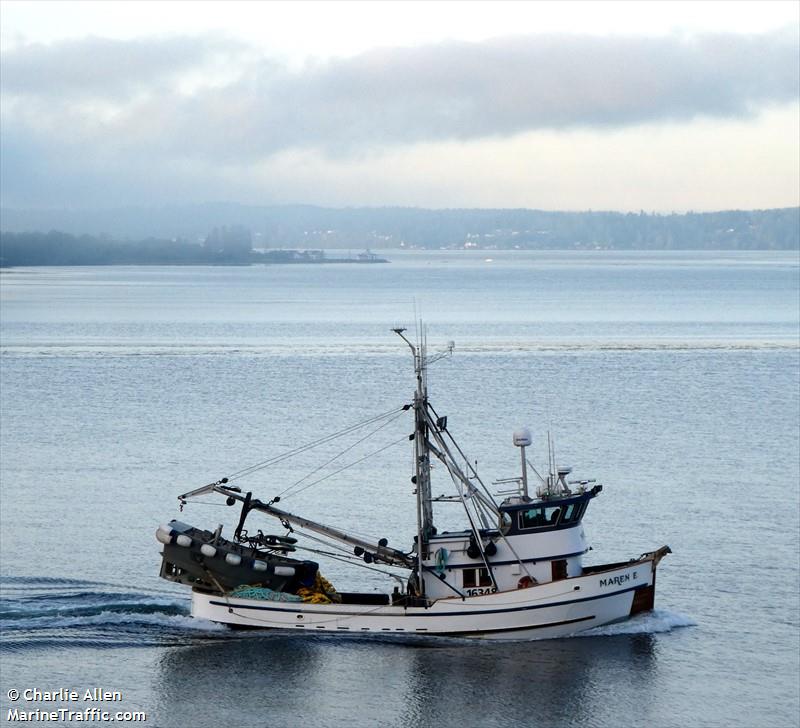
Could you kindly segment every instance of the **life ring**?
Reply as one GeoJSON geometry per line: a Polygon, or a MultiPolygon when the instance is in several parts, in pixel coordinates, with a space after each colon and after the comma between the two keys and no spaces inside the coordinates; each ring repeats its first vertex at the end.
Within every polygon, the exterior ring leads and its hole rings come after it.
{"type": "Polygon", "coordinates": [[[519,579],[517,587],[518,589],[522,589],[532,587],[535,583],[531,576],[527,575],[519,579]]]}

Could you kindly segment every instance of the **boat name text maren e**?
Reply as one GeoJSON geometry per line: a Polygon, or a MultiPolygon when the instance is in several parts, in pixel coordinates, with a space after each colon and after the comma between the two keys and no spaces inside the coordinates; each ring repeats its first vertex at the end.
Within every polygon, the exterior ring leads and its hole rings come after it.
{"type": "Polygon", "coordinates": [[[635,570],[630,574],[624,574],[606,578],[601,578],[599,581],[600,586],[603,587],[615,585],[621,585],[626,582],[637,579],[637,572],[635,570]]]}

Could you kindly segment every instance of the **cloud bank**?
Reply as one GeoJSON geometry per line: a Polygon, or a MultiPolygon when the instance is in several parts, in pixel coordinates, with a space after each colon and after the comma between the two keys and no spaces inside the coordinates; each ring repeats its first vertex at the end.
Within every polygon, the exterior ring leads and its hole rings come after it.
{"type": "Polygon", "coordinates": [[[208,36],[149,38],[130,42],[95,38],[49,45],[29,45],[2,52],[2,187],[6,205],[30,194],[46,175],[65,182],[73,176],[87,196],[91,179],[105,174],[146,176],[146,170],[169,167],[175,179],[214,167],[230,169],[309,150],[328,158],[357,160],[409,145],[505,138],[538,130],[623,129],[633,125],[684,122],[699,118],[747,119],[772,106],[797,102],[800,86],[800,46],[796,29],[756,35],[714,34],[647,38],[555,35],[505,38],[479,43],[451,42],[413,47],[381,49],[293,69],[229,39],[208,36]]]}

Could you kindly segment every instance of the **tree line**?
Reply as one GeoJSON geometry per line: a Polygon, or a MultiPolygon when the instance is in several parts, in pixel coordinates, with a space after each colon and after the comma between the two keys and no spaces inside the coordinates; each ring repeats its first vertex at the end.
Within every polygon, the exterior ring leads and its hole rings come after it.
{"type": "Polygon", "coordinates": [[[107,234],[73,234],[57,230],[46,232],[0,232],[0,266],[75,265],[246,265],[257,262],[304,262],[302,256],[282,255],[279,249],[443,248],[673,250],[712,249],[739,250],[800,250],[800,208],[661,215],[642,213],[588,212],[576,213],[527,210],[427,210],[415,208],[363,208],[343,210],[310,207],[252,208],[231,205],[225,214],[239,221],[218,242],[213,235],[192,237],[119,239],[107,234]],[[275,249],[261,253],[250,248],[275,249]]]}
{"type": "Polygon", "coordinates": [[[169,240],[153,238],[137,241],[119,241],[108,238],[85,235],[75,236],[57,231],[51,231],[47,233],[33,232],[16,233],[0,232],[0,267],[23,266],[45,266],[140,265],[247,265],[251,262],[248,254],[208,250],[203,247],[184,240],[169,240]]]}
{"type": "Polygon", "coordinates": [[[227,265],[282,264],[373,263],[389,262],[373,254],[342,257],[331,256],[320,250],[297,250],[291,249],[253,250],[249,239],[228,239],[223,235],[210,235],[202,245],[183,240],[171,240],[151,238],[139,241],[117,241],[108,237],[98,237],[87,235],[75,236],[57,231],[44,232],[0,232],[0,267],[131,265],[227,265]]]}

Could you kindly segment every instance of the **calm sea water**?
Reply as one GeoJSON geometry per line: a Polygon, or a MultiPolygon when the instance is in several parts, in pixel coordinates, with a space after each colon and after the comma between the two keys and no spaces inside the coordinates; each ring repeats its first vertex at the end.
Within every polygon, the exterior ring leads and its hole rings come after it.
{"type": "MultiPolygon", "coordinates": [[[[0,679],[0,721],[11,707],[53,709],[67,703],[9,702],[8,689],[102,688],[123,693],[111,710],[143,710],[155,726],[652,726],[797,727],[800,707],[800,536],[800,264],[796,253],[418,253],[393,253],[391,265],[276,266],[267,268],[93,268],[8,270],[0,273],[2,354],[0,374],[0,679]],[[388,329],[413,323],[416,313],[428,322],[431,348],[455,340],[455,355],[431,367],[431,399],[487,481],[516,475],[518,460],[510,435],[521,423],[531,426],[540,460],[547,431],[555,437],[558,460],[606,486],[585,519],[594,563],[625,559],[668,543],[675,552],[661,563],[655,613],[577,638],[507,645],[450,640],[403,641],[234,632],[189,618],[186,592],[158,578],[157,525],[179,515],[175,495],[409,401],[413,387],[408,351],[388,329]]],[[[283,500],[284,507],[410,548],[414,522],[407,441],[283,500]]],[[[307,484],[404,437],[412,425],[401,417],[318,473],[313,471],[357,438],[256,473],[240,483],[265,498],[307,484]]],[[[323,561],[323,571],[340,589],[382,587],[382,575],[323,561]]],[[[234,524],[233,512],[205,498],[179,516],[197,525],[234,524]]],[[[458,525],[457,511],[440,509],[440,525],[458,525]]]]}

